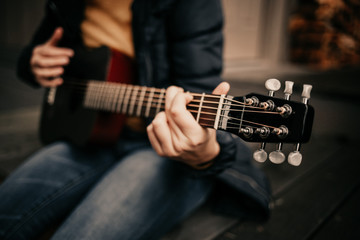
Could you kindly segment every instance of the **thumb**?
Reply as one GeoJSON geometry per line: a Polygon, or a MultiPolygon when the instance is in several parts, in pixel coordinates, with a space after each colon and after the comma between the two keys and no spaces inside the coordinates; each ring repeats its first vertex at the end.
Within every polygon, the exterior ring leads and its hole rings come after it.
{"type": "Polygon", "coordinates": [[[229,92],[230,88],[230,87],[229,83],[225,82],[220,83],[213,91],[212,94],[220,95],[223,94],[227,94],[229,92]]]}
{"type": "Polygon", "coordinates": [[[55,29],[52,36],[51,37],[46,43],[47,45],[56,46],[61,39],[63,35],[63,28],[61,27],[59,27],[55,29]]]}

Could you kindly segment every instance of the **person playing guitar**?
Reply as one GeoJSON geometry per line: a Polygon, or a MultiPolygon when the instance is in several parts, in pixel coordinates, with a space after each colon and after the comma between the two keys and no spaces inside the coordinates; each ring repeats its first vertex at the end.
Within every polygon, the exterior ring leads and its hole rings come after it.
{"type": "MultiPolygon", "coordinates": [[[[52,226],[57,226],[53,239],[158,239],[212,196],[214,207],[222,213],[234,216],[266,219],[269,214],[270,191],[268,182],[262,172],[252,165],[250,151],[241,140],[230,133],[202,127],[187,107],[196,98],[187,91],[224,96],[229,90],[229,84],[221,82],[222,54],[222,32],[223,20],[220,0],[133,0],[116,1],[112,0],[49,0],[45,17],[29,46],[24,49],[19,59],[18,70],[19,76],[30,84],[47,88],[42,119],[42,134],[45,146],[32,156],[0,185],[0,239],[36,239],[52,226]],[[145,104],[143,108],[133,107],[134,112],[143,112],[145,117],[125,117],[121,110],[116,113],[81,109],[77,103],[91,101],[72,92],[79,92],[90,89],[92,83],[83,80],[90,79],[105,81],[94,93],[93,100],[100,99],[100,93],[107,99],[121,89],[105,87],[115,82],[127,85],[135,84],[140,86],[123,91],[131,107],[134,88],[138,90],[140,102],[144,102],[144,98],[163,98],[154,117],[149,114],[150,104],[145,104]],[[68,102],[68,108],[54,112],[47,109],[57,104],[68,102]],[[69,138],[57,137],[64,132],[75,136],[73,141],[69,138]],[[47,124],[48,118],[60,125],[51,125],[47,124]],[[46,137],[56,131],[56,138],[46,137]],[[76,87],[69,91],[71,83],[76,87]]],[[[117,108],[117,103],[109,102],[109,107],[117,108]]],[[[202,100],[205,95],[199,95],[202,100]]]]}

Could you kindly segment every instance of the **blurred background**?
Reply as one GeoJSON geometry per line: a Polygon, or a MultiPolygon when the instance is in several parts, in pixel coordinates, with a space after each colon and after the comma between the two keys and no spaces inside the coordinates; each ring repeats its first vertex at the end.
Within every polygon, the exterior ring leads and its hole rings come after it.
{"type": "MultiPolygon", "coordinates": [[[[235,239],[242,235],[252,239],[335,239],[337,232],[341,232],[340,239],[350,239],[358,235],[355,228],[360,224],[358,203],[360,199],[359,156],[357,152],[357,141],[360,134],[359,126],[360,118],[360,0],[222,0],[225,19],[224,35],[225,39],[223,78],[231,83],[231,95],[239,96],[254,92],[266,94],[263,84],[267,78],[277,78],[281,81],[291,80],[295,82],[293,100],[301,100],[302,83],[313,84],[313,89],[311,102],[316,111],[312,137],[309,143],[303,146],[303,163],[298,169],[286,163],[279,165],[273,165],[267,162],[260,165],[270,178],[274,191],[274,215],[270,223],[247,225],[233,219],[208,217],[210,226],[200,237],[188,226],[196,221],[191,219],[171,235],[168,239],[188,239],[190,231],[194,239],[235,239]]],[[[34,89],[22,83],[15,75],[16,60],[21,48],[30,41],[31,37],[42,18],[46,0],[0,0],[0,179],[4,179],[12,171],[30,154],[41,146],[37,132],[43,94],[43,89],[34,89]]],[[[211,214],[202,212],[193,218],[204,220],[204,214],[211,214]]],[[[252,144],[249,146],[255,150],[259,146],[252,144]]],[[[268,152],[274,150],[274,146],[268,146],[268,152]]],[[[292,147],[285,147],[286,155],[292,147]]],[[[277,95],[282,98],[282,92],[277,95]]]]}

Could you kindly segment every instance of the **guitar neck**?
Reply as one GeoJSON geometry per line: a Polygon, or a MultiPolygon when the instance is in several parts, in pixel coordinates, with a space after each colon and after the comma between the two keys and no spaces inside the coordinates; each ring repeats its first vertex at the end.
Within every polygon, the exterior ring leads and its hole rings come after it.
{"type": "MultiPolygon", "coordinates": [[[[131,116],[146,117],[153,117],[165,108],[165,89],[116,83],[92,80],[87,83],[84,98],[84,107],[96,110],[98,110],[124,114],[131,116]]],[[[193,100],[187,105],[187,108],[201,126],[226,130],[226,122],[224,117],[227,109],[228,111],[231,105],[226,103],[231,100],[230,96],[220,95],[189,93],[193,96],[193,100]]]]}

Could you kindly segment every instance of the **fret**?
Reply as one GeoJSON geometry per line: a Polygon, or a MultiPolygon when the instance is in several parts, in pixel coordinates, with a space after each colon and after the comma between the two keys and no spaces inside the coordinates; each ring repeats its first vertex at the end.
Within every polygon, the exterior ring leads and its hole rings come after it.
{"type": "Polygon", "coordinates": [[[103,108],[101,109],[106,110],[110,110],[109,107],[111,95],[110,94],[111,89],[111,85],[109,82],[106,86],[105,84],[104,92],[105,94],[103,100],[103,108]]]}
{"type": "Polygon", "coordinates": [[[90,107],[94,108],[96,104],[96,85],[92,80],[89,84],[90,88],[89,86],[89,94],[90,92],[89,99],[90,99],[89,103],[89,107],[90,107]]]}
{"type": "Polygon", "coordinates": [[[114,100],[114,94],[115,90],[114,87],[115,87],[113,83],[110,83],[109,85],[108,100],[107,109],[108,111],[112,111],[112,107],[114,100]]]}
{"type": "Polygon", "coordinates": [[[105,86],[104,82],[101,82],[100,85],[99,92],[98,96],[99,96],[98,100],[98,104],[97,109],[101,110],[103,106],[104,100],[103,102],[104,94],[104,90],[105,86]]]}
{"type": "Polygon", "coordinates": [[[96,104],[97,104],[96,99],[97,101],[97,96],[98,90],[97,92],[98,87],[96,83],[94,82],[91,83],[92,87],[92,91],[91,89],[92,93],[93,99],[92,103],[93,102],[91,107],[95,108],[96,104]]]}
{"type": "Polygon", "coordinates": [[[116,112],[120,113],[122,109],[122,104],[125,97],[125,92],[127,88],[127,85],[123,84],[122,84],[118,87],[120,88],[120,92],[119,93],[117,107],[116,112]]]}
{"type": "Polygon", "coordinates": [[[149,96],[147,100],[147,103],[145,113],[145,117],[149,117],[151,107],[153,99],[154,93],[156,89],[155,88],[151,88],[150,91],[149,96]]]}
{"type": "Polygon", "coordinates": [[[99,110],[103,110],[105,106],[105,100],[107,96],[106,91],[107,85],[104,84],[104,82],[102,82],[101,85],[100,105],[99,110]]]}
{"type": "Polygon", "coordinates": [[[84,106],[87,107],[91,107],[92,103],[91,105],[93,99],[92,98],[92,87],[91,89],[92,85],[90,81],[89,82],[86,87],[84,102],[84,106]]]}
{"type": "Polygon", "coordinates": [[[105,82],[103,83],[102,94],[102,104],[100,110],[102,110],[106,109],[106,105],[108,96],[107,92],[108,86],[108,84],[104,84],[105,82]]]}
{"type": "Polygon", "coordinates": [[[220,97],[220,100],[218,106],[215,120],[214,125],[214,129],[218,129],[219,120],[221,113],[223,105],[225,95],[223,93],[220,97]]]}
{"type": "Polygon", "coordinates": [[[111,108],[111,111],[116,112],[118,100],[119,100],[119,95],[121,87],[121,85],[115,85],[114,83],[114,95],[111,108]]]}
{"type": "Polygon", "coordinates": [[[94,86],[95,92],[95,99],[94,108],[97,109],[99,108],[100,102],[101,84],[99,83],[94,86]]]}
{"type": "MultiPolygon", "coordinates": [[[[215,118],[216,118],[216,114],[218,109],[218,105],[220,97],[218,96],[215,97],[212,95],[205,94],[202,105],[199,120],[199,124],[206,127],[215,125],[214,124],[215,118]]],[[[200,99],[201,99],[200,94],[197,94],[196,99],[195,97],[196,101],[194,104],[191,104],[193,110],[195,110],[196,111],[192,114],[196,120],[197,114],[197,110],[196,105],[199,105],[200,99]]]]}
{"type": "Polygon", "coordinates": [[[200,116],[203,103],[205,95],[205,93],[203,93],[200,100],[200,103],[197,113],[196,121],[199,123],[200,116]]]}
{"type": "Polygon", "coordinates": [[[140,95],[137,109],[136,116],[139,116],[137,117],[141,116],[142,110],[144,99],[147,89],[146,87],[141,87],[142,90],[141,91],[140,95]]]}
{"type": "Polygon", "coordinates": [[[96,91],[96,100],[95,109],[99,109],[101,102],[101,91],[102,85],[103,84],[99,83],[97,88],[96,91]]]}
{"type": "Polygon", "coordinates": [[[154,116],[158,113],[160,112],[161,108],[161,104],[162,104],[164,99],[163,98],[165,95],[166,90],[165,89],[161,89],[161,90],[158,101],[156,109],[154,116]]]}
{"type": "Polygon", "coordinates": [[[93,108],[95,103],[95,98],[94,85],[93,87],[94,83],[91,81],[89,81],[88,85],[88,89],[86,93],[88,99],[88,103],[89,105],[87,106],[93,108]]]}
{"type": "Polygon", "coordinates": [[[97,90],[96,92],[97,88],[96,83],[92,82],[91,83],[91,94],[92,102],[91,107],[94,108],[96,104],[97,90]]]}
{"type": "Polygon", "coordinates": [[[103,103],[101,110],[108,110],[107,108],[109,101],[109,99],[110,95],[109,97],[110,85],[108,84],[104,84],[103,99],[102,101],[103,103]]]}
{"type": "Polygon", "coordinates": [[[113,108],[114,98],[116,97],[115,93],[116,89],[116,85],[112,83],[110,83],[109,86],[110,87],[109,91],[109,95],[108,110],[110,111],[114,111],[112,110],[113,108]]]}
{"type": "Polygon", "coordinates": [[[129,115],[133,115],[134,110],[135,106],[135,103],[137,99],[137,97],[139,90],[139,86],[135,86],[134,88],[133,86],[133,92],[131,96],[129,108],[129,112],[128,110],[129,115]]]}
{"type": "Polygon", "coordinates": [[[127,108],[130,98],[131,92],[133,87],[131,85],[127,85],[127,87],[125,93],[123,104],[123,106],[122,113],[125,114],[127,113],[127,108]]]}

